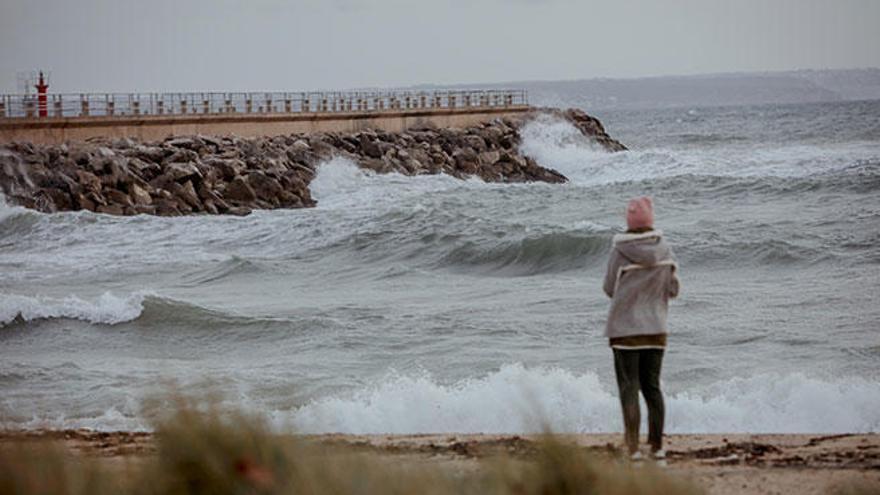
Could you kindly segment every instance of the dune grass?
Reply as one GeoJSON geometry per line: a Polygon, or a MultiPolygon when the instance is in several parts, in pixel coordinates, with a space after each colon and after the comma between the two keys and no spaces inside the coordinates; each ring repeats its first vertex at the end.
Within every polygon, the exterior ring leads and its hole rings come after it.
{"type": "Polygon", "coordinates": [[[0,446],[0,494],[10,494],[71,495],[124,493],[126,489],[119,485],[125,481],[116,476],[101,472],[97,461],[73,457],[56,445],[46,442],[40,443],[28,443],[0,446]]]}
{"type": "Polygon", "coordinates": [[[261,418],[221,411],[215,407],[178,400],[175,410],[156,424],[156,455],[134,465],[109,467],[95,459],[72,455],[55,446],[38,444],[8,445],[0,449],[0,493],[84,495],[123,494],[137,495],[160,494],[329,494],[338,495],[455,494],[540,495],[587,494],[632,495],[701,493],[696,487],[652,467],[634,468],[612,460],[596,458],[587,451],[548,435],[533,455],[516,457],[501,455],[481,459],[476,469],[458,469],[433,463],[397,461],[393,455],[382,456],[353,449],[306,441],[295,436],[273,434],[261,418]]]}

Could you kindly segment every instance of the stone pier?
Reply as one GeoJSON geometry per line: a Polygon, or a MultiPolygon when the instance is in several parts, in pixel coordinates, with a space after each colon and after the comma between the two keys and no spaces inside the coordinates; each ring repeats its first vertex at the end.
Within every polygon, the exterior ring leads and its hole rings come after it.
{"type": "Polygon", "coordinates": [[[38,144],[58,144],[69,141],[84,141],[94,138],[133,138],[143,141],[158,141],[172,136],[197,135],[259,137],[326,132],[350,133],[370,129],[397,133],[416,128],[466,128],[498,118],[513,118],[530,111],[526,93],[521,90],[481,90],[477,91],[363,92],[335,93],[207,93],[100,95],[51,95],[53,111],[46,117],[38,117],[32,110],[32,95],[0,95],[0,143],[23,142],[38,144]]]}

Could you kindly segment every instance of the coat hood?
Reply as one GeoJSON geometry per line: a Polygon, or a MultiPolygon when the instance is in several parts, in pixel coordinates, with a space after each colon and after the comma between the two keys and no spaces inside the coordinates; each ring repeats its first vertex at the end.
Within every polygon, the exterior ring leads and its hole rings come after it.
{"type": "Polygon", "coordinates": [[[662,237],[662,231],[658,230],[648,231],[648,232],[633,234],[621,234],[615,235],[613,240],[615,249],[619,251],[621,255],[631,262],[637,264],[651,266],[663,261],[670,260],[672,257],[671,250],[662,237]]]}

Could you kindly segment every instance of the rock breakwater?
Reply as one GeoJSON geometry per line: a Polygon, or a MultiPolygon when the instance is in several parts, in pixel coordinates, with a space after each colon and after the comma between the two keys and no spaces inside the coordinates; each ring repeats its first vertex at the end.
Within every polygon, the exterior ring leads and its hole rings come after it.
{"type": "Polygon", "coordinates": [[[538,110],[517,118],[504,118],[466,129],[421,128],[398,133],[368,130],[352,133],[320,133],[257,138],[198,136],[171,137],[161,142],[143,143],[128,139],[102,139],[45,146],[17,142],[0,148],[0,188],[9,202],[45,212],[84,210],[117,215],[151,214],[169,216],[195,213],[244,215],[255,209],[314,207],[309,185],[319,164],[337,155],[350,158],[363,168],[382,173],[413,175],[442,173],[461,178],[476,176],[488,182],[566,182],[566,177],[519,153],[520,127],[538,115],[547,113],[573,123],[583,134],[610,152],[627,149],[608,135],[599,121],[579,110],[538,110]]]}

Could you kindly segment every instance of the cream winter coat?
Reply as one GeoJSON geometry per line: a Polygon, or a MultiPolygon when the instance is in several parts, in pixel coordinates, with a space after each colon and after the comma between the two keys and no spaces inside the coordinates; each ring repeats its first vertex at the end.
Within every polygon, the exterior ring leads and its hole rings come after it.
{"type": "Polygon", "coordinates": [[[677,275],[677,266],[671,250],[663,239],[661,230],[655,230],[642,233],[615,235],[603,289],[612,301],[606,328],[606,337],[613,338],[646,335],[667,334],[668,299],[678,296],[680,284],[677,275]]]}

